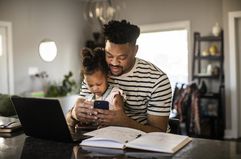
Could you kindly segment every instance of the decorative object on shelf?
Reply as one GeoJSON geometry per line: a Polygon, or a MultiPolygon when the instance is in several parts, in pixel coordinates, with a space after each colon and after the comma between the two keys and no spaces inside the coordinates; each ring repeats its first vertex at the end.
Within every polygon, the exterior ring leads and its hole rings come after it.
{"type": "Polygon", "coordinates": [[[212,44],[209,48],[209,51],[210,55],[215,56],[217,55],[218,51],[217,45],[216,44],[212,44]]]}
{"type": "Polygon", "coordinates": [[[218,76],[219,75],[220,67],[216,66],[214,66],[212,72],[212,73],[214,76],[218,76]]]}
{"type": "Polygon", "coordinates": [[[210,55],[208,50],[207,49],[201,52],[203,53],[200,55],[205,56],[209,56],[210,55]]]}
{"type": "Polygon", "coordinates": [[[31,89],[30,96],[37,97],[42,97],[44,96],[44,92],[47,86],[47,81],[48,75],[46,71],[40,71],[42,72],[37,72],[34,74],[30,75],[31,81],[31,89]]]}
{"type": "Polygon", "coordinates": [[[220,24],[216,22],[214,26],[212,28],[212,34],[215,36],[219,36],[221,32],[221,30],[222,30],[220,25],[218,25],[220,24]]]}
{"type": "Polygon", "coordinates": [[[212,75],[213,68],[212,64],[208,64],[207,69],[207,73],[208,75],[212,75]]]}
{"type": "Polygon", "coordinates": [[[203,94],[207,93],[207,86],[204,80],[202,80],[201,84],[200,84],[198,89],[200,94],[203,94]]]}

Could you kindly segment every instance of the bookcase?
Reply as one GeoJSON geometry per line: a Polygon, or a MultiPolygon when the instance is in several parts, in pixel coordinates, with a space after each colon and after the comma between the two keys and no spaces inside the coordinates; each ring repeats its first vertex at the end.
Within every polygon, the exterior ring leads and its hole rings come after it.
{"type": "Polygon", "coordinates": [[[219,139],[222,139],[224,135],[224,102],[225,104],[224,97],[224,72],[223,68],[224,54],[223,49],[224,51],[223,44],[223,31],[217,36],[210,35],[204,36],[198,32],[194,32],[193,54],[192,69],[192,80],[197,82],[198,85],[205,85],[202,87],[206,88],[204,92],[200,93],[199,98],[200,117],[201,133],[200,137],[219,139]]]}

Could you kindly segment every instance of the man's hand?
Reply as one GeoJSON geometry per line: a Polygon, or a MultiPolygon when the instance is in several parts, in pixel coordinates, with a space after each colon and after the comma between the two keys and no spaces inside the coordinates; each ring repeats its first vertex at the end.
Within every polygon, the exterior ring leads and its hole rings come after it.
{"type": "Polygon", "coordinates": [[[113,110],[110,110],[96,109],[98,113],[97,115],[97,119],[98,123],[102,126],[113,125],[123,125],[124,122],[127,117],[124,112],[123,107],[124,105],[122,96],[118,94],[114,98],[114,106],[113,110]]]}

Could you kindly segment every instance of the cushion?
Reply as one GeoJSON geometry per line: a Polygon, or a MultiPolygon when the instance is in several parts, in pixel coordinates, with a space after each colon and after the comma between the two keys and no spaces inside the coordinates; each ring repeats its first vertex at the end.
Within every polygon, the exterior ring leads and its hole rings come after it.
{"type": "Polygon", "coordinates": [[[4,94],[0,94],[0,115],[3,116],[11,116],[16,115],[16,113],[13,105],[10,98],[12,96],[4,94]]]}

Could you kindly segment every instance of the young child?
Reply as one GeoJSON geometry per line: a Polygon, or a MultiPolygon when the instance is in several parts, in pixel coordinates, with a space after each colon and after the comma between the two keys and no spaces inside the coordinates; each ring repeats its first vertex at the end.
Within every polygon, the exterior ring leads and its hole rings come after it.
{"type": "Polygon", "coordinates": [[[94,49],[93,51],[89,49],[86,48],[82,50],[82,54],[81,73],[84,80],[87,85],[88,90],[92,93],[85,98],[88,100],[104,100],[109,102],[109,108],[110,110],[114,109],[113,105],[113,101],[115,97],[120,95],[121,96],[125,99],[125,95],[124,95],[123,91],[118,88],[113,86],[113,85],[108,84],[108,75],[109,69],[105,59],[105,52],[103,49],[99,48],[94,49]]]}

